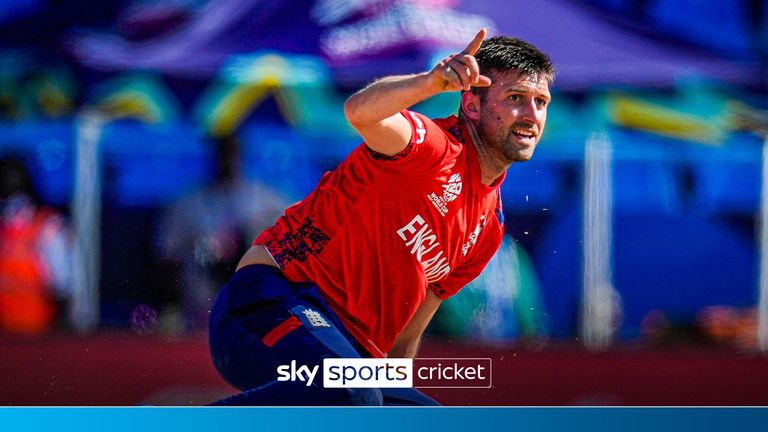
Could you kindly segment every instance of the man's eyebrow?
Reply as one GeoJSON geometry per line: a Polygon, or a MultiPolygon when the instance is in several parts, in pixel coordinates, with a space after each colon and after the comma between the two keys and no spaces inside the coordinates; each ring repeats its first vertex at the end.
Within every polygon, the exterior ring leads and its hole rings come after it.
{"type": "Polygon", "coordinates": [[[546,92],[540,92],[525,86],[513,85],[505,86],[502,91],[506,93],[531,93],[549,98],[551,98],[550,93],[546,92]]]}

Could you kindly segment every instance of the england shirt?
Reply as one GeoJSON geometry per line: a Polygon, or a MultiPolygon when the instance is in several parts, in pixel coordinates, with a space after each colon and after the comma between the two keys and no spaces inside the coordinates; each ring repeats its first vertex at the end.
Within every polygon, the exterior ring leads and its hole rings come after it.
{"type": "Polygon", "coordinates": [[[461,120],[455,117],[431,120],[415,112],[402,111],[412,128],[412,137],[404,150],[392,157],[377,153],[362,143],[333,171],[325,174],[314,191],[301,201],[289,207],[273,226],[259,235],[253,243],[265,246],[287,279],[293,282],[311,281],[318,286],[324,298],[356,340],[374,356],[384,357],[430,290],[443,299],[449,298],[479,274],[500,245],[503,232],[503,220],[499,188],[503,175],[490,185],[482,184],[477,150],[461,120]]]}

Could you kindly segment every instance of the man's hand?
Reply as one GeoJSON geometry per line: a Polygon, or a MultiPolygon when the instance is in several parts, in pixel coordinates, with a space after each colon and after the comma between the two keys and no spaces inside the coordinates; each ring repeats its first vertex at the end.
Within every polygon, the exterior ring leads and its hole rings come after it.
{"type": "Polygon", "coordinates": [[[369,148],[383,154],[392,156],[403,150],[411,139],[411,127],[407,120],[398,113],[413,105],[437,94],[447,91],[469,90],[472,86],[487,87],[492,83],[489,78],[480,74],[478,64],[474,57],[487,33],[487,29],[481,29],[475,37],[463,51],[449,57],[442,61],[430,71],[411,75],[385,77],[371,84],[349,97],[344,105],[345,115],[351,126],[357,130],[369,148]]]}
{"type": "Polygon", "coordinates": [[[487,87],[491,85],[491,79],[480,74],[479,67],[474,55],[478,50],[487,34],[487,30],[483,28],[479,31],[475,37],[462,52],[450,56],[438,63],[429,73],[431,82],[441,91],[449,91],[470,90],[471,86],[480,87],[487,87]]]}

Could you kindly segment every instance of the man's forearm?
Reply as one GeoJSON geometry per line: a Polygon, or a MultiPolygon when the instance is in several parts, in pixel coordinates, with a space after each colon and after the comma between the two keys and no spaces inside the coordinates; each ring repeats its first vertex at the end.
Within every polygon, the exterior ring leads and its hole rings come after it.
{"type": "Polygon", "coordinates": [[[490,86],[490,79],[479,74],[479,68],[473,56],[478,50],[487,31],[483,28],[462,52],[450,56],[441,61],[430,71],[411,75],[391,76],[378,80],[349,97],[344,104],[344,113],[349,123],[360,135],[368,147],[376,152],[390,156],[394,156],[405,148],[411,140],[413,133],[409,121],[397,114],[415,104],[439,93],[449,91],[469,90],[473,86],[490,86]]]}
{"type": "Polygon", "coordinates": [[[415,358],[418,352],[420,346],[421,338],[419,337],[414,339],[406,341],[397,341],[388,354],[388,358],[415,358]]]}
{"type": "Polygon", "coordinates": [[[426,294],[425,299],[415,312],[408,323],[397,338],[388,353],[388,357],[399,358],[414,358],[417,354],[424,331],[434,315],[442,301],[441,299],[430,290],[426,294]]]}
{"type": "Polygon", "coordinates": [[[344,107],[346,117],[352,125],[373,125],[398,113],[405,109],[440,92],[440,88],[434,84],[434,80],[426,72],[418,74],[394,76],[383,78],[372,83],[351,96],[346,101],[344,107]]]}

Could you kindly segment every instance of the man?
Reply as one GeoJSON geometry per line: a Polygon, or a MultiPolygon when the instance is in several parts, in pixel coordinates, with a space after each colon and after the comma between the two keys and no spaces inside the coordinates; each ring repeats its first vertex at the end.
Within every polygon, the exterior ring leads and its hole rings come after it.
{"type": "Polygon", "coordinates": [[[324,357],[415,357],[422,333],[442,300],[450,297],[479,274],[502,242],[503,224],[499,188],[507,168],[514,162],[529,160],[543,132],[554,70],[547,56],[523,41],[500,36],[483,42],[487,32],[483,28],[462,52],[444,59],[427,73],[382,78],[348,98],[344,106],[347,119],[365,141],[332,172],[326,174],[313,192],[302,201],[288,208],[276,224],[259,235],[238,265],[238,270],[222,291],[211,314],[210,345],[215,365],[227,382],[245,391],[219,404],[328,404],[435,403],[415,390],[395,392],[375,389],[324,389],[321,380],[279,380],[275,369],[296,359],[296,365],[320,365],[324,357]],[[431,120],[405,109],[442,91],[462,91],[459,117],[431,120]]]}
{"type": "Polygon", "coordinates": [[[73,246],[68,224],[59,212],[45,206],[36,190],[24,157],[17,155],[5,155],[0,158],[0,333],[40,335],[56,327],[67,325],[66,310],[72,292],[73,246]]]}
{"type": "Polygon", "coordinates": [[[242,255],[249,247],[254,235],[274,222],[285,207],[286,201],[282,196],[261,183],[246,180],[242,172],[241,146],[236,136],[225,136],[209,140],[214,147],[215,176],[211,184],[183,198],[169,207],[158,224],[157,236],[158,240],[157,265],[162,269],[165,279],[162,285],[165,289],[161,296],[166,300],[167,306],[161,316],[161,321],[173,316],[176,309],[181,306],[180,322],[170,330],[196,332],[206,329],[208,313],[216,292],[228,280],[242,255]]]}

